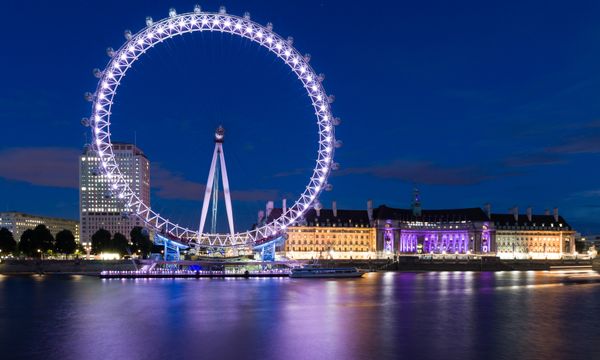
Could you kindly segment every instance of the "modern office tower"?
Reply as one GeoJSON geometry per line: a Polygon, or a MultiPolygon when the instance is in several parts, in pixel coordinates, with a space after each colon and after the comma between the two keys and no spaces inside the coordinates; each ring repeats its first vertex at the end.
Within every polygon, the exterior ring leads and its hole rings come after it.
{"type": "MultiPolygon", "coordinates": [[[[80,220],[81,242],[91,242],[92,235],[101,228],[107,230],[112,234],[119,232],[128,238],[132,228],[136,226],[143,226],[143,222],[132,214],[132,210],[121,200],[115,197],[110,193],[108,180],[99,170],[100,161],[92,147],[86,146],[83,153],[80,157],[80,220]]],[[[122,143],[113,143],[113,151],[120,170],[132,189],[143,202],[150,205],[150,167],[148,159],[138,147],[132,144],[122,143]]]]}

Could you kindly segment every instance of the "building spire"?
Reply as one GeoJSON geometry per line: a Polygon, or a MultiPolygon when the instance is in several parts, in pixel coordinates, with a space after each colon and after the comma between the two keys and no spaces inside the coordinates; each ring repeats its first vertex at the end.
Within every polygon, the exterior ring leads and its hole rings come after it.
{"type": "Polygon", "coordinates": [[[420,194],[419,189],[415,187],[413,190],[413,197],[411,205],[412,212],[414,217],[420,217],[422,213],[422,211],[420,199],[420,194]]]}

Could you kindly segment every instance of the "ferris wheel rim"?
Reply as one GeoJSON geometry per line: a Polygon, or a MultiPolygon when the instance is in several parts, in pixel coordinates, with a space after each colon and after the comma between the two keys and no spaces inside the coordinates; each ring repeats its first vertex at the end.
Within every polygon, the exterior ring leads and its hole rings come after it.
{"type": "Polygon", "coordinates": [[[147,26],[134,34],[129,33],[124,44],[118,50],[106,49],[111,58],[100,76],[92,103],[91,125],[93,146],[99,158],[100,170],[108,179],[111,193],[123,200],[136,216],[142,219],[146,225],[175,237],[189,240],[194,239],[209,246],[229,246],[248,245],[260,239],[267,239],[284,231],[299,220],[317,201],[319,195],[327,185],[328,178],[332,169],[336,165],[333,161],[336,146],[335,133],[335,124],[330,105],[330,99],[322,84],[322,79],[309,64],[310,58],[300,53],[290,42],[273,31],[271,25],[263,26],[251,20],[248,16],[240,17],[222,12],[195,11],[176,15],[172,9],[167,17],[155,22],[147,18],[147,26]],[[111,111],[115,96],[122,79],[135,62],[150,49],[167,39],[189,33],[206,31],[217,31],[242,37],[258,44],[273,53],[288,66],[304,86],[315,112],[319,133],[317,160],[308,184],[295,203],[277,218],[252,230],[230,234],[213,234],[192,230],[174,223],[157,213],[140,199],[125,179],[116,161],[110,137],[110,125],[111,111]]]}

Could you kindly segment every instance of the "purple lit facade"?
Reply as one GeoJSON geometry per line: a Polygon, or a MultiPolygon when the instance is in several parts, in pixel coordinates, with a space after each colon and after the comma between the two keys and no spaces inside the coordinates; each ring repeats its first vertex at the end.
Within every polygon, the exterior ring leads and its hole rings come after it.
{"type": "Polygon", "coordinates": [[[489,254],[495,252],[495,247],[493,243],[494,236],[494,229],[484,212],[478,208],[441,210],[422,210],[415,212],[409,209],[395,209],[382,206],[375,210],[374,225],[377,229],[377,247],[379,251],[391,254],[489,254]]]}

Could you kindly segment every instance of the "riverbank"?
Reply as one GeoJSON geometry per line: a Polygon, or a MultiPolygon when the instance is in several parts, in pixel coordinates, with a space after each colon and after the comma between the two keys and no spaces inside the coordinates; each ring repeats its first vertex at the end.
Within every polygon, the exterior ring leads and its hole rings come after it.
{"type": "Polygon", "coordinates": [[[429,259],[412,256],[401,256],[394,260],[363,260],[365,261],[348,260],[340,261],[332,260],[321,262],[330,266],[354,266],[360,268],[371,270],[404,271],[522,271],[535,270],[539,271],[550,270],[554,268],[571,267],[591,267],[591,260],[578,259],[558,260],[503,260],[496,257],[467,258],[453,258],[453,257],[429,259]]]}
{"type": "MultiPolygon", "coordinates": [[[[476,259],[421,259],[415,256],[398,257],[395,261],[391,260],[323,260],[318,263],[326,267],[355,267],[369,271],[503,271],[550,270],[554,268],[563,268],[592,267],[592,260],[503,260],[493,257],[488,257],[476,259]]],[[[62,274],[99,275],[103,271],[134,271],[141,266],[141,262],[126,260],[37,260],[5,260],[0,263],[0,274],[9,275],[50,274],[62,274]]],[[[594,265],[596,270],[600,272],[600,259],[596,259],[594,265]]],[[[257,265],[252,263],[237,263],[238,266],[246,266],[257,265]]],[[[196,263],[206,269],[208,264],[215,263],[196,263]]],[[[186,265],[197,262],[186,261],[186,265]]]]}
{"type": "Polygon", "coordinates": [[[84,260],[80,259],[74,260],[44,260],[36,259],[34,260],[3,260],[0,264],[0,274],[7,275],[51,274],[60,274],[71,275],[75,274],[84,275],[99,275],[103,270],[124,271],[131,271],[136,270],[135,264],[130,260],[84,260]]]}

